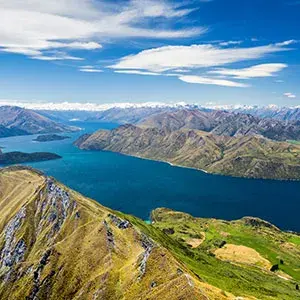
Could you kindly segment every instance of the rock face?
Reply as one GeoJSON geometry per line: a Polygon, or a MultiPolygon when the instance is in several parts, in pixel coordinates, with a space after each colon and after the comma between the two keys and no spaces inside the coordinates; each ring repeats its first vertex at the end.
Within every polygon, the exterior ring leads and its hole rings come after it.
{"type": "Polygon", "coordinates": [[[158,128],[173,131],[181,129],[195,129],[205,131],[217,135],[236,136],[257,135],[261,135],[267,138],[280,141],[291,140],[300,140],[300,122],[298,121],[291,122],[272,119],[263,119],[247,114],[222,111],[212,110],[214,111],[202,111],[198,109],[193,109],[189,110],[185,109],[181,109],[173,112],[169,112],[158,114],[141,121],[139,125],[146,127],[158,128]]]}
{"type": "MultiPolygon", "coordinates": [[[[92,201],[69,189],[52,179],[30,169],[15,167],[0,170],[0,299],[71,299],[209,299],[227,299],[220,290],[206,283],[202,283],[165,248],[160,245],[138,227],[122,216],[92,201]],[[178,273],[178,269],[182,269],[182,273],[178,273]]],[[[134,222],[143,222],[131,217],[134,222]]]]}
{"type": "Polygon", "coordinates": [[[176,165],[201,169],[211,173],[244,177],[278,179],[300,179],[300,146],[282,142],[275,142],[259,136],[250,135],[233,137],[215,135],[201,131],[192,129],[188,129],[170,130],[166,127],[159,128],[153,127],[139,127],[132,125],[123,125],[118,128],[110,131],[102,130],[98,131],[92,135],[82,138],[76,142],[76,145],[82,149],[91,150],[102,150],[118,152],[139,157],[169,162],[176,165]]]}
{"type": "Polygon", "coordinates": [[[13,152],[1,153],[0,151],[0,165],[6,165],[22,163],[31,162],[47,161],[48,160],[60,159],[62,157],[58,155],[53,153],[45,152],[25,153],[21,152],[13,152]]]}
{"type": "Polygon", "coordinates": [[[70,131],[75,131],[80,129],[68,126],[55,122],[37,113],[30,110],[24,109],[19,107],[7,106],[2,106],[0,109],[0,137],[19,135],[49,133],[56,133],[70,131]]]}

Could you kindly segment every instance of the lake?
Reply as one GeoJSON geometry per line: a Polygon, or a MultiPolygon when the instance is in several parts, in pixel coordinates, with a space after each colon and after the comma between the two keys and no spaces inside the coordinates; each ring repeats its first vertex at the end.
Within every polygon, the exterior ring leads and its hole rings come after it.
{"type": "Polygon", "coordinates": [[[166,207],[185,212],[200,217],[211,217],[229,220],[236,219],[246,216],[255,216],[269,221],[283,229],[296,231],[300,232],[300,182],[246,179],[206,174],[200,171],[170,166],[169,164],[135,158],[115,153],[96,151],[81,151],[71,144],[77,137],[86,132],[92,132],[100,128],[110,129],[118,125],[109,123],[89,123],[73,122],[71,124],[85,129],[79,133],[64,134],[71,136],[71,139],[41,143],[32,141],[37,135],[5,138],[0,139],[0,146],[4,147],[3,151],[21,151],[26,152],[43,151],[54,152],[64,157],[59,160],[27,164],[54,177],[66,185],[110,208],[134,215],[148,221],[152,209],[159,207],[166,207]]]}

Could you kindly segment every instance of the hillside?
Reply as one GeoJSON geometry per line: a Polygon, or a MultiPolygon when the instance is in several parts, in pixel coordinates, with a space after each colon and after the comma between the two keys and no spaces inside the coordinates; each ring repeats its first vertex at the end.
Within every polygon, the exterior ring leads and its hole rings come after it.
{"type": "Polygon", "coordinates": [[[118,152],[139,157],[168,162],[176,165],[201,169],[206,171],[212,173],[242,177],[259,178],[280,179],[300,179],[300,146],[281,142],[276,142],[257,136],[242,136],[236,137],[220,136],[197,130],[188,129],[184,129],[172,131],[155,128],[138,127],[133,125],[124,125],[110,131],[100,130],[91,135],[86,135],[77,140],[75,143],[79,148],[89,150],[102,150],[118,152]]]}
{"type": "Polygon", "coordinates": [[[159,240],[164,235],[150,226],[147,231],[144,223],[132,217],[123,216],[73,191],[51,178],[47,177],[36,171],[24,168],[9,168],[0,170],[0,278],[0,299],[115,299],[234,299],[233,295],[229,293],[227,298],[219,289],[199,280],[183,263],[177,260],[169,250],[162,246],[159,240]],[[148,234],[149,230],[158,237],[157,242],[148,234]]]}
{"type": "Polygon", "coordinates": [[[25,131],[20,129],[12,128],[8,128],[2,125],[0,125],[0,138],[8,137],[13,136],[26,135],[29,134],[25,131]]]}
{"type": "Polygon", "coordinates": [[[4,135],[5,134],[1,135],[1,126],[0,129],[0,137],[18,135],[31,134],[54,133],[59,133],[61,132],[78,130],[78,128],[67,126],[63,124],[55,122],[35,112],[30,110],[17,107],[9,106],[0,106],[0,125],[8,131],[8,134],[4,135]]]}
{"type": "Polygon", "coordinates": [[[295,285],[299,280],[299,237],[294,234],[282,232],[274,226],[264,221],[251,218],[230,222],[207,219],[196,219],[186,214],[173,212],[163,209],[155,210],[152,214],[154,225],[149,225],[134,217],[110,210],[70,189],[37,171],[21,167],[0,169],[0,299],[125,299],[212,299],[216,300],[235,299],[296,299],[300,294],[295,285]],[[255,263],[228,261],[222,260],[222,255],[230,255],[229,249],[226,253],[215,253],[226,248],[232,244],[243,245],[254,249],[257,253],[251,256],[255,263]],[[279,272],[270,272],[269,266],[282,260],[279,272]],[[225,248],[224,239],[228,244],[225,248]]]}
{"type": "Polygon", "coordinates": [[[171,112],[167,112],[155,115],[145,119],[140,122],[139,125],[145,127],[150,127],[166,129],[172,131],[182,129],[196,129],[209,132],[218,135],[236,136],[247,135],[261,135],[267,138],[280,141],[291,140],[300,140],[300,122],[298,121],[292,122],[275,120],[273,119],[263,119],[247,114],[229,112],[216,110],[208,111],[204,111],[197,109],[182,109],[171,112]]]}

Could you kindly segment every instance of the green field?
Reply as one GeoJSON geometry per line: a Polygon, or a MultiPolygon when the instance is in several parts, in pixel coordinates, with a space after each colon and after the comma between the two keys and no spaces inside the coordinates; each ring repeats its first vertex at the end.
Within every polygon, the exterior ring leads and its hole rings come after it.
{"type": "Polygon", "coordinates": [[[247,219],[243,219],[231,222],[212,219],[195,218],[190,215],[165,209],[157,209],[152,214],[153,222],[152,226],[143,224],[134,218],[130,220],[172,252],[178,259],[186,264],[200,279],[225,291],[235,294],[257,297],[261,299],[296,299],[300,297],[300,293],[296,288],[296,284],[300,282],[300,237],[293,234],[282,232],[274,226],[259,219],[249,218],[250,221],[254,220],[256,225],[249,225],[247,219]],[[224,246],[223,244],[241,245],[254,250],[264,260],[269,262],[270,266],[279,264],[279,271],[271,272],[269,267],[265,269],[259,265],[220,260],[213,253],[224,246]],[[187,242],[191,241],[201,241],[200,245],[194,248],[187,242]]]}

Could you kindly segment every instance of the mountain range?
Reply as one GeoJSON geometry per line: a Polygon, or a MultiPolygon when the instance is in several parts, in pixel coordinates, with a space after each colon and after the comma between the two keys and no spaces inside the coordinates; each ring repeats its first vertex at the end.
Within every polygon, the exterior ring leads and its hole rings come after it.
{"type": "Polygon", "coordinates": [[[42,300],[61,299],[194,299],[211,300],[264,299],[280,299],[293,300],[299,298],[300,240],[298,235],[281,231],[275,226],[263,220],[249,217],[230,222],[220,220],[195,218],[186,214],[165,209],[157,209],[152,212],[152,226],[137,218],[109,209],[92,200],[85,197],[38,171],[24,167],[0,168],[0,299],[38,299],[42,300]]]}
{"type": "Polygon", "coordinates": [[[74,127],[69,126],[53,121],[48,118],[37,113],[31,110],[25,109],[19,107],[9,106],[0,106],[0,137],[3,137],[19,135],[39,134],[46,133],[57,133],[69,131],[74,131],[79,129],[74,127]]]}
{"type": "Polygon", "coordinates": [[[231,111],[249,114],[262,118],[271,118],[279,120],[288,121],[299,121],[300,119],[300,107],[291,107],[293,108],[285,107],[279,107],[275,106],[261,107],[254,106],[252,107],[243,107],[234,109],[231,111]]]}
{"type": "Polygon", "coordinates": [[[270,139],[281,141],[290,140],[300,140],[300,121],[289,122],[270,119],[263,119],[247,114],[230,112],[217,110],[207,111],[202,111],[198,109],[183,109],[170,112],[166,112],[149,117],[139,122],[139,126],[161,128],[171,131],[187,128],[190,129],[195,129],[210,132],[216,135],[237,136],[256,135],[260,135],[270,139]]]}

